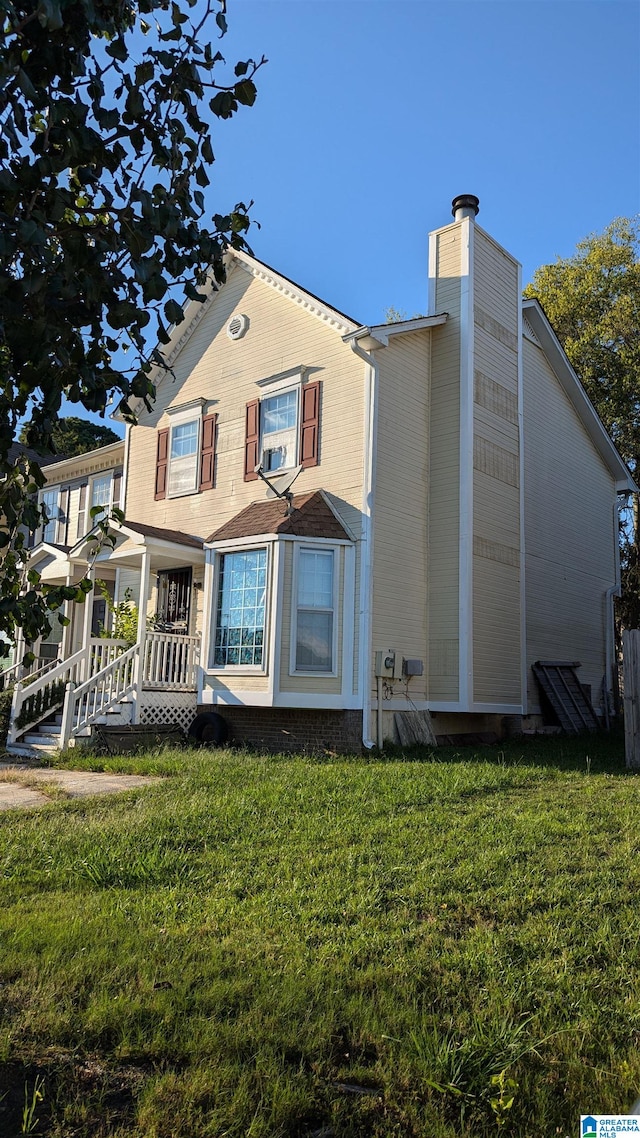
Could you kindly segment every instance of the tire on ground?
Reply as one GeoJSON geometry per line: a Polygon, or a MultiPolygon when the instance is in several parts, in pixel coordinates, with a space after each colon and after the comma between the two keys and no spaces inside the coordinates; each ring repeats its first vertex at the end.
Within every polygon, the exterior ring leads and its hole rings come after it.
{"type": "Polygon", "coordinates": [[[227,721],[217,712],[205,712],[197,715],[188,729],[188,735],[199,743],[211,746],[217,746],[226,742],[229,734],[227,721]]]}

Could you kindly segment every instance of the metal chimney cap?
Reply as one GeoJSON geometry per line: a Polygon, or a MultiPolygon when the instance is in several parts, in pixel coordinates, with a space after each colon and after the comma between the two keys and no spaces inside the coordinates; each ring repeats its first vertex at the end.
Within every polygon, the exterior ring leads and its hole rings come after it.
{"type": "Polygon", "coordinates": [[[471,194],[465,194],[456,196],[452,201],[452,215],[458,220],[464,217],[471,216],[475,217],[479,211],[479,198],[471,194]]]}

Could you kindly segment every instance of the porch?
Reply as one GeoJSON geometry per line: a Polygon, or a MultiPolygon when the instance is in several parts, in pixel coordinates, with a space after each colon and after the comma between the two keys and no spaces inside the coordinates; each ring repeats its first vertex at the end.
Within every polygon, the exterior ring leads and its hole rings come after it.
{"type": "MultiPolygon", "coordinates": [[[[82,605],[70,601],[67,612],[71,619],[57,646],[57,659],[48,660],[40,670],[18,680],[14,688],[8,748],[13,753],[26,753],[39,742],[34,736],[45,734],[49,747],[68,747],[76,738],[89,735],[94,725],[105,721],[135,724],[173,722],[187,729],[196,713],[200,644],[196,573],[205,560],[200,539],[137,524],[114,526],[114,546],[100,552],[88,570],[87,538],[67,552],[67,579],[84,573],[93,581],[111,581],[112,609],[116,615],[124,596],[132,596],[130,611],[135,627],[135,643],[114,636],[96,635],[96,603],[90,599],[82,605]],[[58,722],[51,725],[51,716],[57,716],[58,722]]],[[[103,630],[107,621],[99,619],[103,630]]]]}
{"type": "Polygon", "coordinates": [[[149,632],[134,646],[118,639],[91,638],[86,646],[61,663],[47,667],[15,684],[7,745],[9,752],[34,746],[40,741],[32,738],[42,723],[59,713],[58,730],[44,732],[45,736],[55,735],[55,745],[61,748],[69,746],[75,738],[89,735],[94,724],[106,721],[105,716],[112,715],[111,721],[136,724],[145,723],[176,722],[186,730],[196,712],[200,637],[149,632]]]}

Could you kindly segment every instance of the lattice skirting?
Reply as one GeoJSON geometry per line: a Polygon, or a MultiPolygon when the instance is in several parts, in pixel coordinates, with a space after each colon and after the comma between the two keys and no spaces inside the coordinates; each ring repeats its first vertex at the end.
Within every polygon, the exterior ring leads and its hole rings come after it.
{"type": "Polygon", "coordinates": [[[176,724],[186,731],[195,717],[197,708],[197,697],[195,692],[167,692],[143,691],[141,695],[140,714],[140,723],[149,725],[176,724]]]}

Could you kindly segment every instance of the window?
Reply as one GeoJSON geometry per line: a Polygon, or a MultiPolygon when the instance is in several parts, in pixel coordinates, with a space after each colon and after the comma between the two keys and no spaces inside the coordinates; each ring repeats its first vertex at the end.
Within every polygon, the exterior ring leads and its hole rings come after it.
{"type": "Polygon", "coordinates": [[[334,550],[300,549],[298,557],[297,578],[297,602],[295,656],[295,670],[307,672],[333,672],[334,608],[334,550]]]}
{"type": "Polygon", "coordinates": [[[91,486],[91,507],[109,507],[111,503],[112,478],[110,473],[93,479],[91,486]]]}
{"type": "Polygon", "coordinates": [[[197,485],[199,437],[199,420],[194,420],[172,426],[171,431],[168,490],[169,497],[178,496],[195,492],[197,485]]]}
{"type": "Polygon", "coordinates": [[[264,640],[266,605],[267,561],[267,550],[263,548],[221,555],[218,581],[214,651],[214,666],[241,665],[263,666],[264,658],[264,640]]]}
{"type": "Polygon", "coordinates": [[[260,465],[265,473],[291,470],[299,464],[304,468],[317,465],[319,457],[319,433],[320,387],[319,381],[302,384],[299,380],[294,386],[289,373],[285,381],[280,380],[276,385],[278,389],[260,399],[252,400],[246,407],[245,462],[244,481],[257,478],[256,468],[260,465]]]}
{"type": "Polygon", "coordinates": [[[49,520],[43,525],[42,540],[51,543],[56,541],[58,520],[59,518],[59,490],[57,489],[47,490],[42,493],[41,504],[45,509],[49,520]]]}
{"type": "Polygon", "coordinates": [[[75,536],[77,541],[86,535],[97,522],[106,516],[111,509],[121,506],[122,478],[122,470],[116,470],[94,476],[87,482],[81,485],[77,491],[77,515],[75,536]],[[105,512],[92,517],[90,511],[95,507],[99,507],[105,512]]]}
{"type": "Polygon", "coordinates": [[[261,464],[265,472],[294,467],[297,463],[298,423],[298,390],[291,390],[263,399],[261,406],[261,464]]]}
{"type": "Polygon", "coordinates": [[[213,488],[215,465],[215,441],[217,414],[200,415],[204,400],[198,399],[184,406],[168,409],[171,426],[157,431],[157,447],[155,489],[155,500],[177,497],[213,488]]]}

